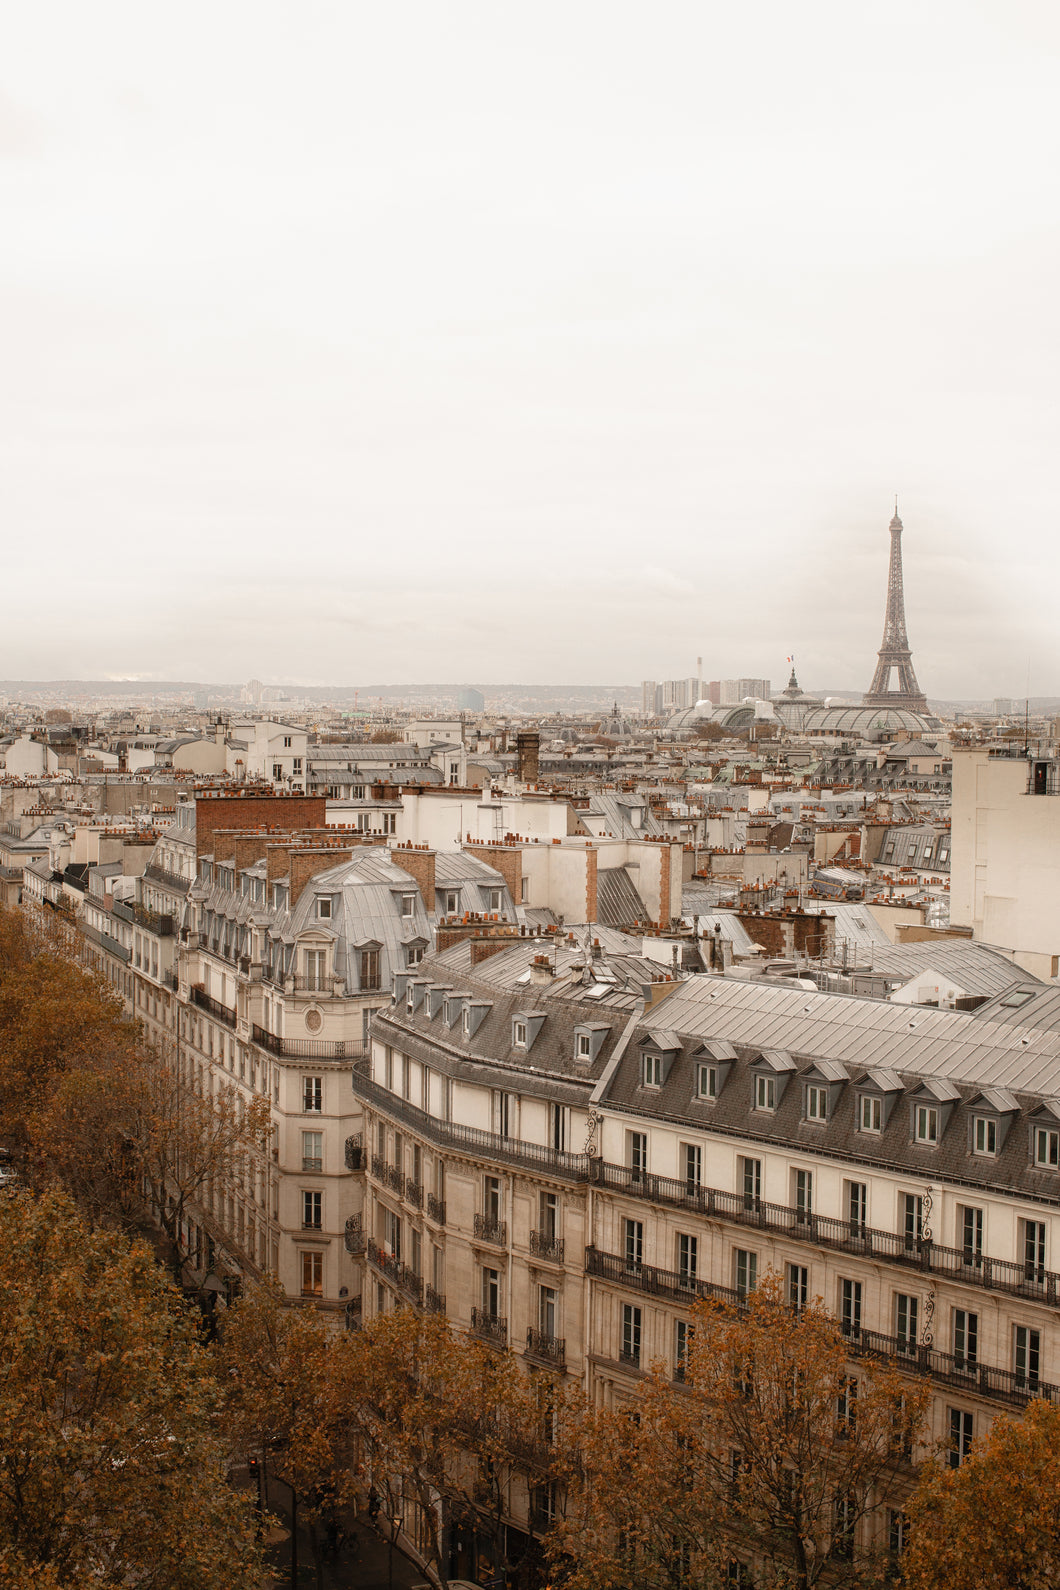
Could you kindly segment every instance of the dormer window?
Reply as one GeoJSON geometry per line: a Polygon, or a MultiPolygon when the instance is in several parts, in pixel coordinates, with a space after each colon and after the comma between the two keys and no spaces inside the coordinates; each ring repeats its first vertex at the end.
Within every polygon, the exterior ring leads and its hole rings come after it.
{"type": "Polygon", "coordinates": [[[1041,1168],[1056,1170],[1060,1167],[1060,1128],[1035,1127],[1033,1138],[1034,1147],[1033,1152],[1035,1165],[1041,1168]]]}
{"type": "Polygon", "coordinates": [[[879,1095],[861,1094],[859,1100],[859,1111],[858,1118],[860,1130],[867,1133],[878,1134],[882,1133],[883,1119],[883,1100],[879,1095]]]}
{"type": "Polygon", "coordinates": [[[406,894],[401,896],[401,913],[403,918],[412,918],[415,916],[416,894],[406,894]]]}
{"type": "Polygon", "coordinates": [[[714,1101],[718,1098],[719,1086],[718,1066],[713,1064],[701,1064],[697,1068],[697,1096],[701,1099],[714,1101]]]}
{"type": "Polygon", "coordinates": [[[447,915],[453,915],[459,912],[459,891],[455,890],[448,890],[443,892],[441,899],[442,910],[442,914],[447,915]]]}
{"type": "Polygon", "coordinates": [[[332,902],[330,897],[318,897],[316,904],[316,912],[318,919],[325,920],[330,920],[332,916],[332,902]]]}
{"type": "Polygon", "coordinates": [[[773,1112],[776,1107],[776,1079],[772,1076],[758,1074],[755,1079],[755,1109],[773,1112]]]}
{"type": "Polygon", "coordinates": [[[575,1053],[578,1058],[591,1058],[591,1036],[587,1033],[578,1033],[576,1037],[575,1053]]]}
{"type": "Polygon", "coordinates": [[[914,1112],[914,1134],[916,1142],[934,1145],[938,1143],[939,1127],[939,1112],[935,1106],[917,1105],[914,1112]]]}
{"type": "Polygon", "coordinates": [[[649,1088],[660,1088],[662,1084],[662,1055],[645,1050],[642,1054],[642,1074],[641,1078],[642,1086],[649,1088]]]}
{"type": "Polygon", "coordinates": [[[805,1117],[807,1121],[822,1122],[828,1120],[828,1087],[817,1084],[807,1084],[805,1091],[805,1117]]]}
{"type": "Polygon", "coordinates": [[[469,1006],[465,1005],[462,1015],[462,1030],[465,1037],[471,1036],[471,1015],[469,1006]]]}
{"type": "Polygon", "coordinates": [[[989,1116],[975,1116],[973,1122],[973,1144],[975,1154],[987,1157],[996,1157],[998,1144],[998,1123],[996,1118],[989,1116]]]}
{"type": "Polygon", "coordinates": [[[527,1029],[525,1021],[514,1019],[512,1026],[512,1046],[525,1048],[527,1039],[527,1029]]]}
{"type": "Polygon", "coordinates": [[[493,888],[488,891],[488,908],[490,912],[498,912],[502,909],[503,897],[503,891],[498,888],[493,888]]]}

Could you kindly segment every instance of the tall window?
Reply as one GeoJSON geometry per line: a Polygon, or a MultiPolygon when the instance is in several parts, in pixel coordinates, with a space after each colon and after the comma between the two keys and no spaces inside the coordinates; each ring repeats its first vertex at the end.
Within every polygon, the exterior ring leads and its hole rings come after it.
{"type": "Polygon", "coordinates": [[[953,1312],[953,1353],[957,1369],[972,1368],[977,1364],[978,1331],[978,1317],[976,1313],[956,1308],[953,1312]]]}
{"type": "Polygon", "coordinates": [[[1025,1279],[1040,1281],[1044,1280],[1045,1266],[1046,1227],[1044,1222],[1025,1220],[1021,1222],[1025,1279]]]}
{"type": "Polygon", "coordinates": [[[621,1356],[623,1361],[639,1367],[641,1356],[642,1313],[640,1307],[626,1304],[622,1310],[622,1337],[621,1356]]]}
{"type": "Polygon", "coordinates": [[[1014,1336],[1014,1368],[1020,1387],[1036,1389],[1039,1382],[1040,1360],[1040,1334],[1039,1330],[1023,1326],[1016,1326],[1014,1336]]]}
{"type": "Polygon", "coordinates": [[[697,1275],[698,1253],[698,1241],[695,1235],[680,1233],[678,1237],[678,1269],[680,1284],[686,1287],[694,1287],[697,1275]]]}
{"type": "Polygon", "coordinates": [[[693,1195],[699,1190],[702,1180],[702,1149],[700,1145],[684,1144],[682,1148],[682,1153],[686,1190],[689,1195],[693,1195]]]}
{"type": "Polygon", "coordinates": [[[312,1172],[323,1171],[323,1133],[319,1131],[302,1131],[302,1155],[303,1171],[312,1172]]]}
{"type": "Polygon", "coordinates": [[[510,1097],[508,1093],[500,1091],[495,1091],[492,1096],[492,1128],[495,1134],[506,1139],[509,1135],[510,1105],[510,1097]]]}
{"type": "Polygon", "coordinates": [[[302,1221],[303,1227],[309,1229],[320,1229],[322,1225],[322,1193],[318,1191],[311,1191],[307,1190],[302,1192],[302,1206],[303,1210],[302,1221]]]}
{"type": "Polygon", "coordinates": [[[762,1163],[760,1159],[745,1157],[740,1158],[740,1172],[745,1208],[756,1207],[761,1198],[762,1186],[762,1163]]]}
{"type": "Polygon", "coordinates": [[[676,1320],[675,1325],[675,1349],[674,1354],[675,1378],[680,1379],[684,1378],[692,1335],[692,1328],[687,1320],[676,1320]]]}
{"type": "Polygon", "coordinates": [[[967,1458],[970,1452],[973,1438],[973,1413],[954,1408],[949,1408],[950,1440],[949,1463],[951,1467],[956,1468],[967,1458]]]}
{"type": "Polygon", "coordinates": [[[794,1172],[794,1188],[796,1212],[801,1219],[808,1220],[813,1212],[813,1173],[809,1170],[799,1169],[794,1172]]]}
{"type": "Polygon", "coordinates": [[[303,1113],[321,1113],[323,1106],[323,1078],[319,1076],[303,1076],[303,1113]]]}
{"type": "Polygon", "coordinates": [[[555,1103],[549,1103],[549,1119],[550,1143],[553,1150],[557,1152],[565,1152],[567,1144],[569,1113],[569,1107],[555,1103]]]}
{"type": "Polygon", "coordinates": [[[643,1259],[643,1222],[627,1218],[624,1222],[624,1251],[626,1267],[632,1270],[638,1270],[642,1267],[643,1259]]]}
{"type": "Polygon", "coordinates": [[[502,1195],[500,1178],[487,1176],[484,1182],[484,1204],[483,1211],[485,1216],[490,1222],[499,1223],[502,1209],[502,1195]]]}
{"type": "Polygon", "coordinates": [[[920,1195],[902,1194],[903,1231],[905,1247],[910,1248],[918,1247],[923,1237],[923,1199],[920,1195]]]}
{"type": "Polygon", "coordinates": [[[323,1293],[323,1254],[316,1251],[302,1251],[301,1256],[301,1296],[321,1297],[323,1293]]]}
{"type": "Polygon", "coordinates": [[[552,1286],[539,1286],[539,1329],[545,1337],[554,1338],[558,1335],[557,1321],[558,1317],[558,1299],[556,1290],[552,1286]]]}
{"type": "Polygon", "coordinates": [[[919,1300],[917,1296],[908,1294],[897,1294],[895,1301],[896,1334],[899,1351],[910,1352],[915,1350],[917,1343],[919,1300]]]}
{"type": "Polygon", "coordinates": [[[852,1236],[858,1236],[863,1233],[867,1225],[867,1183],[851,1181],[846,1184],[847,1194],[847,1211],[852,1236]]]}
{"type": "Polygon", "coordinates": [[[646,1174],[647,1168],[648,1141],[646,1133],[632,1131],[627,1133],[627,1143],[629,1155],[629,1164],[634,1177],[640,1178],[646,1174]]]}
{"type": "Polygon", "coordinates": [[[501,1285],[500,1272],[492,1268],[485,1268],[482,1272],[482,1306],[485,1314],[492,1319],[500,1318],[501,1302],[501,1285]]]}
{"type": "Polygon", "coordinates": [[[734,1257],[734,1276],[735,1290],[742,1299],[757,1288],[757,1254],[748,1250],[736,1249],[734,1257]]]}
{"type": "Polygon", "coordinates": [[[858,1281],[844,1278],[840,1284],[840,1317],[841,1329],[845,1335],[856,1337],[861,1333],[862,1283],[858,1281]]]}
{"type": "Polygon", "coordinates": [[[964,1205],[959,1212],[961,1245],[963,1262],[968,1265],[981,1265],[983,1257],[983,1233],[984,1225],[982,1208],[964,1205]]]}
{"type": "Polygon", "coordinates": [[[540,1195],[539,1209],[540,1231],[545,1242],[551,1244],[557,1240],[559,1231],[558,1198],[556,1194],[543,1191],[540,1195]]]}
{"type": "Polygon", "coordinates": [[[304,957],[306,988],[312,991],[323,991],[325,986],[326,950],[305,950],[304,957]]]}
{"type": "Polygon", "coordinates": [[[401,1219],[397,1214],[388,1209],[384,1209],[384,1239],[385,1245],[393,1257],[400,1259],[402,1254],[402,1242],[401,1219]]]}
{"type": "Polygon", "coordinates": [[[379,957],[379,951],[374,949],[361,950],[360,957],[360,987],[362,991],[378,990],[380,986],[379,957]]]}
{"type": "Polygon", "coordinates": [[[807,1306],[809,1293],[808,1274],[808,1267],[790,1263],[787,1267],[788,1293],[788,1302],[794,1309],[801,1309],[807,1306]]]}

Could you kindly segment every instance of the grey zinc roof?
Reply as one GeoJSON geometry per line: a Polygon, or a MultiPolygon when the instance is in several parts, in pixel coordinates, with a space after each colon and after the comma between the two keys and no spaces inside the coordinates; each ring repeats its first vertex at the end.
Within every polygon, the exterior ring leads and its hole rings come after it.
{"type": "Polygon", "coordinates": [[[963,938],[940,939],[900,945],[889,945],[876,951],[873,958],[874,970],[897,974],[907,982],[929,967],[951,978],[970,994],[995,995],[1018,982],[1033,984],[1036,980],[997,951],[985,945],[963,938]]]}
{"type": "Polygon", "coordinates": [[[652,919],[628,873],[621,867],[600,869],[597,876],[598,913],[603,924],[616,928],[629,927],[635,922],[646,924],[652,919]]]}
{"type": "Polygon", "coordinates": [[[1043,1030],[1060,1032],[1060,988],[1054,984],[1041,984],[1020,969],[1018,983],[981,1006],[974,1012],[976,1019],[1043,1030]]]}
{"type": "Polygon", "coordinates": [[[722,1037],[736,1044],[760,1048],[781,1047],[809,1058],[832,1058],[857,1066],[946,1077],[970,1084],[1060,1095],[1060,1034],[975,1020],[960,1012],[896,1005],[855,996],[790,989],[780,986],[702,974],[677,985],[665,1002],[666,1021],[674,1030],[695,1038],[722,1037]]]}

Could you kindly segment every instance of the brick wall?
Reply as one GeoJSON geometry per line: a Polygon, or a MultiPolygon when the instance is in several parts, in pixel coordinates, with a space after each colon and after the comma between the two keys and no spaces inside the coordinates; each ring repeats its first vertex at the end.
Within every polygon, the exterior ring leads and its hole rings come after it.
{"type": "Polygon", "coordinates": [[[391,857],[395,864],[407,872],[418,884],[427,911],[432,912],[435,908],[435,888],[436,852],[424,847],[394,847],[391,852],[391,857]]]}
{"type": "Polygon", "coordinates": [[[326,798],[322,796],[268,795],[258,792],[252,794],[205,792],[195,796],[197,855],[212,854],[214,831],[221,829],[273,828],[285,832],[312,827],[326,827],[326,798]]]}
{"type": "Polygon", "coordinates": [[[461,849],[481,859],[500,873],[512,896],[513,902],[517,905],[521,903],[522,859],[522,847],[484,844],[464,844],[461,849]]]}

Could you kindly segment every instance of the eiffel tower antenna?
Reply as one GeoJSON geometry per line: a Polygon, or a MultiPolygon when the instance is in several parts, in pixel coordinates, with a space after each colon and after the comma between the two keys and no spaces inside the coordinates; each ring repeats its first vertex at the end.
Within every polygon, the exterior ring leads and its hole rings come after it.
{"type": "Polygon", "coordinates": [[[927,701],[918,684],[912,663],[905,618],[901,541],[903,526],[898,514],[896,495],[894,516],[889,527],[891,540],[887,598],[883,639],[872,684],[863,699],[867,706],[893,706],[920,712],[927,712],[927,701]],[[892,670],[897,670],[897,689],[890,688],[892,670]]]}

